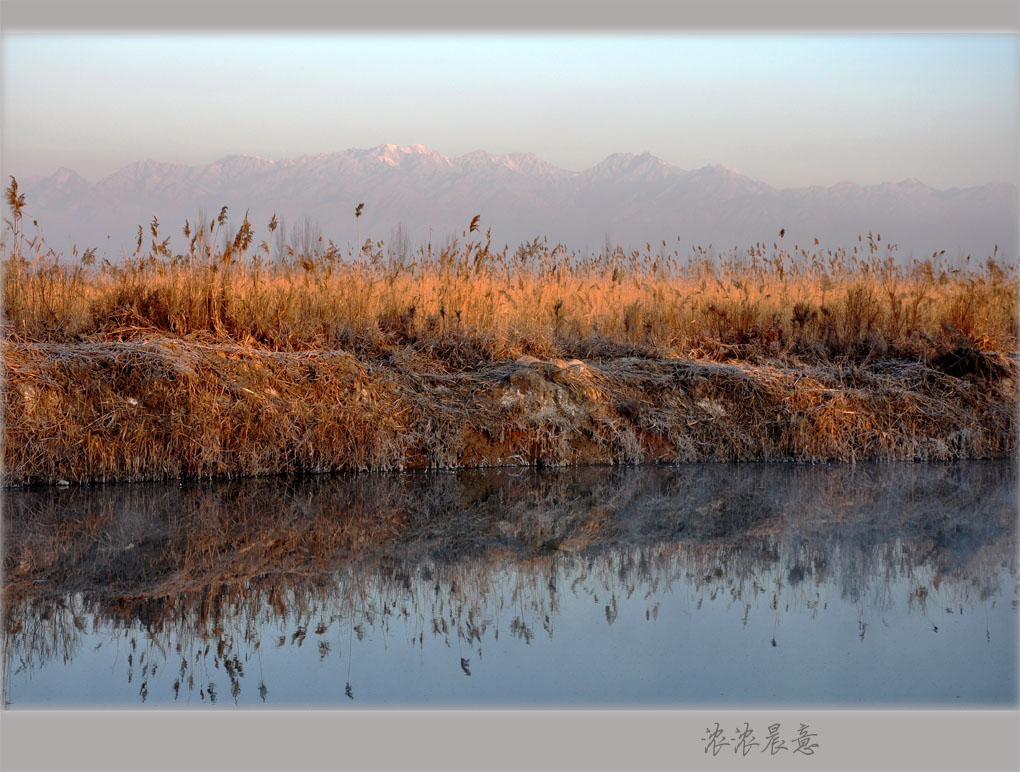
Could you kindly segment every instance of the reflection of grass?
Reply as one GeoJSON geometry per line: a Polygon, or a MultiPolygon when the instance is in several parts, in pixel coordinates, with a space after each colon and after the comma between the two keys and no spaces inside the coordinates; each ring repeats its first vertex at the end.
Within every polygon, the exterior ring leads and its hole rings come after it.
{"type": "Polygon", "coordinates": [[[1012,486],[1002,482],[1003,464],[967,470],[889,467],[766,469],[651,469],[634,472],[583,470],[553,474],[515,473],[233,482],[187,489],[144,486],[14,493],[6,512],[4,542],[6,666],[28,668],[79,654],[81,636],[92,624],[136,639],[121,655],[135,688],[153,690],[155,667],[173,675],[177,691],[204,701],[210,681],[227,678],[212,695],[237,697],[245,683],[272,691],[259,670],[261,646],[308,647],[322,660],[349,657],[353,639],[378,633],[411,646],[447,643],[464,658],[503,634],[526,642],[555,633],[560,604],[569,596],[589,597],[610,626],[627,607],[654,624],[663,592],[680,593],[688,610],[723,597],[738,617],[766,607],[779,619],[791,609],[822,613],[826,592],[877,609],[926,597],[945,606],[980,601],[998,589],[990,584],[1003,565],[1015,572],[1016,517],[1012,486]],[[912,597],[891,599],[890,583],[907,580],[912,597]],[[259,629],[268,623],[279,632],[271,641],[262,638],[259,629]]]}
{"type": "MultiPolygon", "coordinates": [[[[967,605],[983,600],[1011,549],[1008,540],[998,542],[980,559],[946,574],[930,563],[894,562],[886,552],[892,546],[919,556],[914,541],[858,548],[833,574],[824,561],[846,547],[845,536],[804,541],[795,550],[770,536],[752,538],[737,545],[717,543],[664,543],[593,550],[585,554],[559,553],[520,562],[477,557],[456,565],[430,562],[397,568],[388,560],[373,560],[321,577],[290,573],[268,573],[245,580],[211,584],[202,590],[111,597],[103,593],[86,593],[82,602],[59,600],[52,613],[53,599],[27,599],[9,605],[6,650],[15,671],[43,666],[49,661],[89,655],[79,651],[82,634],[90,628],[106,635],[105,646],[123,639],[132,648],[123,661],[127,678],[144,702],[158,670],[173,674],[173,700],[183,695],[216,701],[216,680],[226,679],[235,703],[247,683],[265,701],[273,694],[260,669],[261,646],[313,648],[318,659],[350,660],[354,638],[370,637],[420,648],[433,645],[480,655],[502,633],[529,646],[537,636],[553,638],[564,594],[592,599],[611,627],[623,607],[652,624],[659,619],[661,598],[678,595],[687,613],[721,597],[746,622],[749,609],[774,609],[777,629],[784,615],[807,612],[816,617],[834,590],[878,613],[902,603],[911,612],[915,595],[933,582],[932,597],[942,604],[967,605]],[[809,565],[807,581],[786,584],[787,565],[809,565]],[[890,585],[907,580],[911,597],[891,599],[890,585]],[[266,626],[285,632],[276,642],[261,637],[266,626]],[[846,577],[844,572],[860,571],[863,564],[872,572],[866,577],[846,577]]],[[[347,683],[348,697],[359,678],[356,665],[347,683]]]]}
{"type": "Polygon", "coordinates": [[[884,542],[903,533],[940,541],[952,532],[952,550],[973,552],[1009,515],[1004,463],[980,464],[966,474],[955,468],[864,466],[841,468],[791,467],[656,467],[637,470],[586,468],[553,472],[513,471],[426,475],[319,477],[222,482],[187,487],[152,485],[10,491],[5,502],[4,572],[10,589],[58,586],[68,591],[175,592],[244,581],[271,570],[293,576],[318,576],[357,562],[384,557],[400,563],[447,562],[455,566],[467,556],[516,562],[647,541],[721,542],[743,539],[748,533],[779,538],[795,515],[804,533],[823,531],[829,519],[850,512],[869,526],[860,531],[884,542]],[[968,510],[979,490],[990,513],[974,522],[960,521],[950,531],[924,508],[934,489],[944,506],[968,510]]]}

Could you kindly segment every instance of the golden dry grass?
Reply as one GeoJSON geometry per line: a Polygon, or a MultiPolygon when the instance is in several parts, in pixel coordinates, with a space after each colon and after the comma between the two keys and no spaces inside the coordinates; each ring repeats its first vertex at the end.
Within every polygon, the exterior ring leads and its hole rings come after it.
{"type": "Polygon", "coordinates": [[[784,458],[797,460],[930,459],[1007,455],[1016,449],[1017,264],[988,259],[977,267],[950,268],[938,256],[905,266],[872,234],[849,250],[759,245],[720,257],[698,248],[690,259],[665,249],[580,255],[538,241],[495,253],[472,224],[461,241],[400,256],[371,240],[346,256],[330,243],[302,253],[286,248],[278,260],[267,242],[253,248],[256,233],[246,219],[232,239],[222,240],[225,211],[207,227],[186,230],[188,253],[172,254],[154,219],[146,255],[140,227],[137,252],[115,266],[89,252],[72,264],[23,239],[15,197],[3,261],[4,470],[6,483],[215,476],[327,470],[784,458]]]}
{"type": "Polygon", "coordinates": [[[848,250],[758,244],[744,252],[718,256],[697,247],[692,256],[665,249],[580,255],[539,241],[494,253],[489,242],[470,233],[435,253],[430,244],[409,255],[394,256],[383,243],[366,242],[356,255],[344,255],[331,244],[300,255],[288,248],[280,259],[270,259],[269,245],[251,250],[254,233],[247,221],[223,249],[212,249],[203,239],[222,239],[216,232],[193,234],[187,254],[170,254],[154,220],[149,253],[139,250],[120,264],[96,263],[92,251],[72,265],[17,242],[5,250],[3,292],[6,338],[19,341],[73,342],[136,339],[152,336],[187,336],[283,351],[340,350],[383,356],[405,346],[436,352],[455,369],[526,354],[547,358],[592,357],[634,354],[742,359],[791,355],[818,359],[937,355],[965,343],[983,351],[1013,353],[1017,340],[1017,264],[989,259],[978,265],[951,268],[937,256],[905,266],[894,261],[892,251],[870,235],[848,250]]]}
{"type": "Polygon", "coordinates": [[[785,459],[802,461],[884,459],[939,460],[1010,455],[1016,451],[1016,364],[984,354],[961,377],[947,372],[964,360],[949,358],[942,370],[920,361],[795,365],[697,362],[685,359],[618,358],[584,364],[525,359],[487,364],[468,372],[444,373],[410,354],[385,361],[366,361],[344,352],[276,352],[230,344],[209,345],[172,339],[70,344],[4,342],[4,484],[40,482],[258,475],[278,473],[546,464],[623,463],[785,459]]]}

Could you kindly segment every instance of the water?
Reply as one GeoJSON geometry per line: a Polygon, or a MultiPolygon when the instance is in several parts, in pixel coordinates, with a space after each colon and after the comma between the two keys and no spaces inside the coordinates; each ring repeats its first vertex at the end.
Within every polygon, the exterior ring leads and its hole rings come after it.
{"type": "Polygon", "coordinates": [[[4,516],[5,702],[10,708],[571,707],[1016,707],[1018,700],[1017,472],[1012,462],[972,462],[949,465],[894,464],[845,466],[750,465],[485,471],[453,474],[334,477],[7,491],[4,516]]]}

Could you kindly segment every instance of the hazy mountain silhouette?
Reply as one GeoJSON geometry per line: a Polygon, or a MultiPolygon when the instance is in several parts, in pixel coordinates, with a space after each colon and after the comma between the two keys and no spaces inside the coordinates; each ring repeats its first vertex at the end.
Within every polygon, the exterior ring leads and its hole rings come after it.
{"type": "Polygon", "coordinates": [[[1018,255],[1018,187],[1004,183],[938,191],[914,179],[867,186],[844,182],[830,187],[778,189],[719,165],[683,170],[649,154],[617,153],[581,173],[560,169],[527,152],[496,155],[478,151],[451,158],[419,145],[376,147],[276,161],[234,155],[200,167],[147,160],[129,165],[92,185],[70,169],[19,181],[27,197],[26,224],[38,219],[47,243],[59,251],[95,246],[112,258],[133,250],[139,224],[144,225],[146,246],[153,215],[159,218],[162,238],[172,236],[171,247],[182,248],[184,219],[194,222],[202,209],[210,219],[226,204],[235,229],[248,209],[259,242],[268,235],[267,224],[274,213],[284,221],[289,241],[295,226],[345,246],[356,243],[354,206],[366,203],[360,222],[361,237],[389,240],[398,224],[403,224],[413,245],[431,239],[437,245],[465,230],[473,215],[480,214],[483,231],[491,226],[494,245],[512,247],[541,235],[576,250],[601,250],[607,238],[628,248],[679,249],[685,255],[694,243],[721,251],[777,241],[780,229],[786,229],[785,245],[812,245],[815,237],[827,248],[856,245],[858,235],[881,234],[883,243],[897,243],[900,257],[926,257],[944,248],[950,256],[988,257],[997,243],[1000,255],[1018,255]]]}

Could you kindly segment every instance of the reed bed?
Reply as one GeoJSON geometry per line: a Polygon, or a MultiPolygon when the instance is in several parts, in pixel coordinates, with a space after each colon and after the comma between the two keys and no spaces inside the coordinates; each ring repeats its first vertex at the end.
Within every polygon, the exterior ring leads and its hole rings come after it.
{"type": "Polygon", "coordinates": [[[24,237],[16,186],[7,196],[13,216],[3,251],[4,482],[210,476],[346,469],[397,469],[528,463],[614,463],[736,459],[855,460],[865,458],[949,458],[1010,454],[1016,449],[1017,263],[996,258],[951,266],[942,255],[904,265],[880,236],[870,234],[848,249],[789,246],[782,239],[722,255],[696,246],[691,253],[662,245],[628,253],[617,248],[584,255],[540,240],[497,252],[474,218],[462,234],[440,248],[394,249],[372,239],[345,253],[330,241],[299,251],[279,241],[274,217],[259,245],[247,216],[232,233],[225,208],[213,222],[184,227],[188,251],[173,253],[154,218],[147,250],[141,225],[135,252],[114,265],[89,250],[69,260],[24,237]]]}
{"type": "Polygon", "coordinates": [[[525,355],[548,358],[592,357],[634,353],[716,359],[791,356],[819,359],[938,355],[965,343],[984,352],[1014,353],[1017,342],[1018,262],[992,258],[951,266],[943,254],[905,264],[895,259],[895,247],[870,234],[849,248],[758,243],[747,250],[718,254],[710,248],[668,249],[666,244],[628,253],[619,248],[584,255],[537,239],[516,249],[493,250],[491,239],[468,230],[441,248],[393,249],[372,240],[345,254],[331,242],[300,251],[274,240],[275,220],[268,225],[267,240],[254,249],[255,232],[247,218],[232,236],[225,211],[208,226],[186,226],[188,252],[171,253],[154,218],[147,253],[140,225],[136,252],[114,265],[89,250],[69,262],[14,229],[4,241],[4,337],[23,342],[72,342],[186,336],[282,351],[343,349],[381,356],[405,347],[437,353],[454,368],[525,355]]]}

